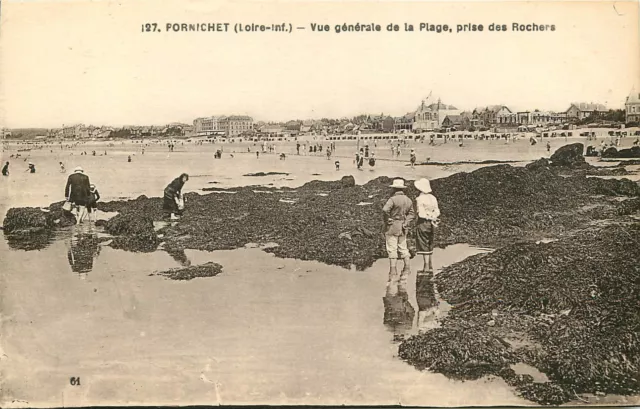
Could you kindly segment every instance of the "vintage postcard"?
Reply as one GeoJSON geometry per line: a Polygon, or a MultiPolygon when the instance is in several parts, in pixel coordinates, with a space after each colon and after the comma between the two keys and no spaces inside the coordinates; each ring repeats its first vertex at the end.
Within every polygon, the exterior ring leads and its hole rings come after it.
{"type": "Polygon", "coordinates": [[[640,7],[638,1],[546,2],[286,1],[4,0],[0,6],[0,406],[8,408],[138,405],[367,405],[438,406],[640,405],[640,7]]]}

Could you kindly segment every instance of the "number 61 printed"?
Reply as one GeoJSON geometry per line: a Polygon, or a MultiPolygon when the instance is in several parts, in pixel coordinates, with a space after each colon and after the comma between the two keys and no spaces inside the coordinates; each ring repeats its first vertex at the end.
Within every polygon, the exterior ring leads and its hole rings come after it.
{"type": "Polygon", "coordinates": [[[73,386],[81,386],[80,377],[71,377],[70,380],[70,384],[73,386]]]}

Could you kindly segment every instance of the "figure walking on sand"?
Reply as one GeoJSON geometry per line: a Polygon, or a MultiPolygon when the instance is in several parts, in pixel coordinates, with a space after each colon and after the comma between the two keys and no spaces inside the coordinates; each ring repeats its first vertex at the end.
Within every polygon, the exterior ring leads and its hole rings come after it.
{"type": "Polygon", "coordinates": [[[184,173],[172,181],[164,190],[164,197],[163,208],[170,216],[170,220],[179,220],[179,215],[182,211],[184,206],[184,201],[182,195],[182,188],[189,178],[188,174],[184,173]]]}
{"type": "Polygon", "coordinates": [[[71,203],[73,212],[76,218],[76,223],[79,224],[83,221],[86,216],[86,207],[90,197],[90,184],[89,177],[85,175],[82,167],[79,166],[74,169],[74,174],[69,175],[65,189],[65,198],[71,203]]]}
{"type": "Polygon", "coordinates": [[[415,188],[420,191],[420,195],[416,199],[417,218],[416,231],[416,240],[417,254],[422,255],[424,262],[423,271],[433,272],[432,259],[434,240],[434,233],[439,221],[440,212],[437,200],[434,196],[428,179],[422,178],[414,183],[415,188]]]}
{"type": "Polygon", "coordinates": [[[389,270],[388,289],[391,294],[396,293],[399,285],[404,286],[410,273],[410,254],[407,245],[407,234],[412,223],[415,217],[415,213],[412,200],[404,194],[405,185],[403,179],[395,179],[390,187],[393,189],[394,193],[387,201],[383,208],[383,215],[385,227],[385,238],[390,267],[389,270]],[[402,271],[399,275],[397,269],[398,256],[404,260],[404,267],[402,271]]]}
{"type": "Polygon", "coordinates": [[[9,162],[8,160],[2,168],[2,175],[5,176],[9,176],[9,162]]]}
{"type": "Polygon", "coordinates": [[[410,154],[410,164],[412,169],[414,169],[416,161],[416,156],[415,149],[412,148],[410,154]]]}

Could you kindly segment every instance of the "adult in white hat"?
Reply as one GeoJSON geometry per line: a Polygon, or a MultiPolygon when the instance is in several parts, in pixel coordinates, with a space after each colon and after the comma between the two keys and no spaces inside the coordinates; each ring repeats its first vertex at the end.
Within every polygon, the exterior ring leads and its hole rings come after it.
{"type": "Polygon", "coordinates": [[[91,194],[89,177],[84,174],[84,170],[78,165],[74,170],[73,174],[69,175],[65,189],[65,197],[71,204],[76,217],[76,223],[80,224],[86,216],[87,211],[86,208],[88,202],[91,194]]]}
{"type": "Polygon", "coordinates": [[[388,289],[391,294],[397,292],[397,287],[401,282],[406,281],[406,277],[410,274],[410,254],[407,245],[407,233],[415,217],[415,213],[412,200],[404,194],[405,185],[403,179],[395,179],[390,187],[394,189],[394,194],[386,203],[383,208],[383,214],[385,225],[385,232],[386,248],[390,264],[388,285],[388,289]],[[404,267],[400,275],[398,275],[397,268],[397,264],[398,258],[402,258],[404,262],[404,267]]]}
{"type": "Polygon", "coordinates": [[[432,260],[434,238],[434,231],[438,224],[438,220],[440,213],[437,200],[434,196],[428,179],[423,178],[418,180],[414,184],[415,188],[420,191],[420,195],[416,199],[416,205],[418,217],[416,228],[416,240],[417,254],[423,255],[424,263],[423,271],[433,271],[432,260]]]}

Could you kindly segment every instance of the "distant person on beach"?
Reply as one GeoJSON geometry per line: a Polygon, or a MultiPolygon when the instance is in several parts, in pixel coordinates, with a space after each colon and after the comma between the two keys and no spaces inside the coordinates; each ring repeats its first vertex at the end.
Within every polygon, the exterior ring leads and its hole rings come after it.
{"type": "Polygon", "coordinates": [[[128,161],[129,163],[132,162],[132,159],[130,155],[128,157],[128,161]]]}
{"type": "Polygon", "coordinates": [[[61,173],[65,173],[66,171],[66,169],[63,163],[64,162],[59,162],[60,167],[60,171],[61,173]]]}
{"type": "Polygon", "coordinates": [[[170,220],[177,220],[182,212],[182,204],[184,203],[182,195],[182,188],[189,178],[188,174],[184,173],[172,181],[164,190],[163,210],[170,215],[170,220]]]}
{"type": "Polygon", "coordinates": [[[31,173],[36,173],[36,169],[34,164],[30,162],[29,161],[28,166],[27,172],[28,170],[31,173]]]}
{"type": "Polygon", "coordinates": [[[334,165],[335,164],[336,171],[339,171],[340,169],[340,163],[339,161],[335,161],[334,165]]]}
{"type": "Polygon", "coordinates": [[[90,183],[90,193],[89,198],[87,204],[87,208],[89,221],[97,222],[97,202],[100,198],[100,195],[95,185],[90,183]],[[91,219],[93,214],[93,220],[91,219]]]}
{"type": "Polygon", "coordinates": [[[299,142],[297,142],[296,145],[297,155],[300,155],[300,146],[301,146],[299,142]]]}
{"type": "Polygon", "coordinates": [[[412,148],[410,154],[410,164],[412,169],[414,168],[416,161],[416,156],[415,149],[412,148]]]}
{"type": "Polygon", "coordinates": [[[2,170],[2,175],[5,176],[9,176],[9,161],[7,161],[3,167],[2,170]]]}
{"type": "Polygon", "coordinates": [[[80,224],[84,219],[86,215],[86,208],[90,195],[90,184],[89,177],[85,175],[82,167],[79,166],[74,169],[74,173],[69,176],[65,188],[65,197],[72,205],[72,210],[76,217],[77,224],[80,224]]]}
{"type": "Polygon", "coordinates": [[[393,196],[389,198],[383,208],[383,217],[385,229],[386,250],[387,250],[390,266],[389,271],[388,288],[392,294],[396,292],[399,284],[404,285],[410,272],[410,255],[407,244],[407,234],[415,216],[413,201],[404,194],[405,185],[403,179],[395,179],[390,187],[394,190],[393,196]],[[398,275],[397,268],[398,256],[404,260],[404,267],[400,275],[398,275]]]}
{"type": "Polygon", "coordinates": [[[418,216],[416,228],[416,240],[417,254],[423,255],[424,263],[423,271],[433,271],[432,260],[434,237],[434,233],[439,221],[440,212],[437,200],[432,192],[429,180],[424,178],[414,182],[415,188],[420,191],[420,195],[416,199],[417,216],[418,216]]]}
{"type": "Polygon", "coordinates": [[[372,152],[368,162],[371,169],[372,171],[375,166],[376,162],[375,153],[372,152]]]}
{"type": "Polygon", "coordinates": [[[550,143],[548,142],[547,141],[546,148],[547,152],[550,153],[551,147],[550,143]]]}

